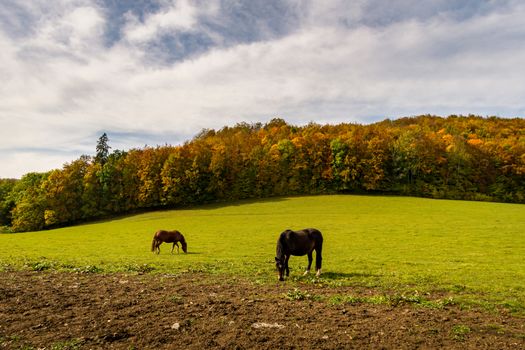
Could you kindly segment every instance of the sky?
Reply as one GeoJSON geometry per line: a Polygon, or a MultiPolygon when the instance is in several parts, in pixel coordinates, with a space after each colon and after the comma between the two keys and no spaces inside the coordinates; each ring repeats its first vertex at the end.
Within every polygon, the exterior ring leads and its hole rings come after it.
{"type": "Polygon", "coordinates": [[[83,155],[94,155],[98,138],[106,132],[112,149],[125,150],[166,144],[177,145],[191,139],[203,129],[217,129],[243,122],[264,124],[277,116],[294,125],[350,122],[366,124],[385,119],[428,114],[447,116],[451,114],[511,117],[525,117],[525,2],[516,0],[117,0],[0,0],[0,178],[19,178],[29,172],[41,172],[59,168],[83,155]]]}

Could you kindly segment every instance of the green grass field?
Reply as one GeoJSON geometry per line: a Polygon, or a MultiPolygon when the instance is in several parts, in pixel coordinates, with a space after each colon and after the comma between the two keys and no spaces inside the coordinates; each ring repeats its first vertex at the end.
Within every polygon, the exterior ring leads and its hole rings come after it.
{"type": "MultiPolygon", "coordinates": [[[[324,234],[323,261],[323,274],[318,284],[363,286],[385,292],[392,291],[412,293],[451,293],[459,299],[482,305],[503,306],[521,313],[525,308],[525,205],[437,200],[419,198],[337,195],[283,198],[255,201],[243,201],[232,204],[210,205],[184,210],[160,211],[48,231],[0,235],[0,268],[59,269],[90,272],[111,271],[179,273],[186,271],[199,271],[242,275],[261,283],[277,281],[274,265],[276,239],[284,229],[318,228],[324,234]],[[170,246],[163,244],[158,256],[150,251],[154,231],[161,229],[179,229],[187,238],[189,254],[170,255],[170,246]]],[[[313,282],[313,277],[300,277],[306,264],[306,257],[292,257],[290,261],[291,281],[313,282]]]]}

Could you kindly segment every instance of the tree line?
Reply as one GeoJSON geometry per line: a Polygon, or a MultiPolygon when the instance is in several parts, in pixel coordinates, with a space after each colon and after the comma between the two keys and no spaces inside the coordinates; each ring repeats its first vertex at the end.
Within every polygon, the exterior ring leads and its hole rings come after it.
{"type": "Polygon", "coordinates": [[[525,119],[469,116],[450,116],[446,118],[426,115],[379,122],[368,125],[345,123],[334,125],[309,124],[297,127],[277,118],[265,124],[241,124],[216,130],[203,130],[191,140],[179,146],[161,146],[110,152],[106,133],[99,139],[95,156],[82,156],[59,169],[44,173],[28,173],[19,180],[0,179],[0,225],[16,232],[42,229],[151,208],[176,208],[211,202],[290,195],[345,193],[380,193],[442,198],[525,203],[525,119]]]}

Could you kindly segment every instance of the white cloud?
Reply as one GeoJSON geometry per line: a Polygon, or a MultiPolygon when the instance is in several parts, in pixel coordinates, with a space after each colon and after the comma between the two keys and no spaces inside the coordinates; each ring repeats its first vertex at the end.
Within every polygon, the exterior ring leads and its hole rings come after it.
{"type": "Polygon", "coordinates": [[[93,7],[79,7],[73,9],[68,13],[62,13],[57,16],[51,16],[42,21],[38,29],[38,34],[35,38],[34,42],[43,45],[57,46],[64,49],[73,50],[80,46],[84,46],[91,43],[96,42],[102,31],[101,25],[104,21],[93,7]]]}
{"type": "Polygon", "coordinates": [[[159,35],[165,34],[177,31],[190,31],[197,23],[197,19],[198,9],[186,0],[180,0],[157,13],[151,14],[142,22],[135,16],[128,14],[128,22],[124,31],[126,39],[133,43],[144,43],[158,38],[159,35]]]}
{"type": "MultiPolygon", "coordinates": [[[[162,34],[202,30],[199,20],[206,16],[215,22],[220,20],[217,6],[204,9],[186,1],[179,1],[145,17],[142,22],[131,16],[123,28],[123,39],[109,48],[105,46],[103,30],[111,19],[98,7],[85,1],[46,7],[46,12],[31,24],[33,29],[15,38],[0,30],[0,79],[0,177],[19,176],[30,171],[55,168],[83,153],[91,153],[100,131],[159,135],[167,132],[189,138],[203,128],[216,128],[242,121],[265,121],[277,115],[295,123],[353,121],[364,122],[403,115],[462,113],[513,115],[525,113],[525,86],[522,80],[525,73],[522,63],[525,59],[525,6],[519,5],[459,20],[445,13],[423,19],[416,17],[379,26],[367,26],[360,22],[367,14],[362,2],[355,2],[353,11],[340,16],[354,22],[353,26],[329,23],[330,16],[343,7],[340,2],[314,2],[295,31],[278,39],[242,44],[226,48],[215,47],[200,55],[170,64],[150,65],[147,44],[162,34]],[[27,148],[69,150],[74,153],[30,154],[27,148]]],[[[149,141],[126,146],[139,148],[149,141]]],[[[162,142],[174,143],[182,141],[168,139],[162,142]]]]}
{"type": "Polygon", "coordinates": [[[1,170],[2,178],[18,178],[30,172],[44,172],[55,169],[59,169],[66,163],[78,158],[75,154],[71,153],[58,154],[43,152],[27,151],[23,150],[15,153],[9,153],[0,155],[0,160],[2,164],[1,170]]]}

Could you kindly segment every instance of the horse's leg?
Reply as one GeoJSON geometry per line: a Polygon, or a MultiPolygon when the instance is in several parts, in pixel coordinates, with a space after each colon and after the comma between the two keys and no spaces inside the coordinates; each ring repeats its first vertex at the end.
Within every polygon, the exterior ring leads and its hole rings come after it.
{"type": "Polygon", "coordinates": [[[178,251],[179,253],[179,247],[177,243],[178,242],[174,242],[172,246],[171,254],[173,254],[174,247],[177,246],[178,251]]]}
{"type": "Polygon", "coordinates": [[[322,259],[322,246],[320,246],[320,247],[316,249],[316,277],[319,277],[321,273],[322,259]]]}
{"type": "Polygon", "coordinates": [[[285,255],[285,263],[284,261],[286,276],[287,278],[289,275],[289,267],[288,263],[290,256],[291,255],[285,255]]]}
{"type": "Polygon", "coordinates": [[[162,242],[160,241],[156,241],[156,248],[157,254],[160,254],[160,246],[162,242]]]}
{"type": "Polygon", "coordinates": [[[306,270],[303,275],[305,275],[309,274],[313,260],[312,252],[311,252],[309,253],[308,254],[308,265],[306,270]]]}

